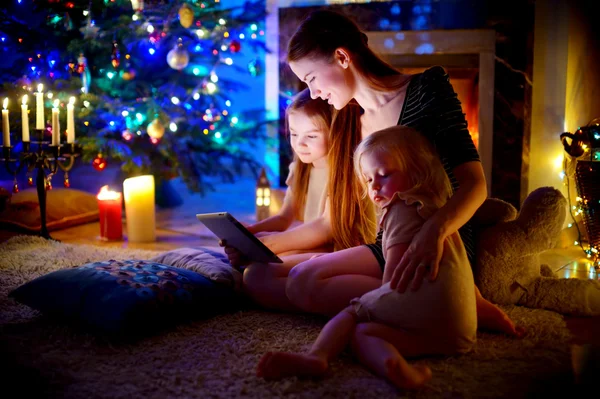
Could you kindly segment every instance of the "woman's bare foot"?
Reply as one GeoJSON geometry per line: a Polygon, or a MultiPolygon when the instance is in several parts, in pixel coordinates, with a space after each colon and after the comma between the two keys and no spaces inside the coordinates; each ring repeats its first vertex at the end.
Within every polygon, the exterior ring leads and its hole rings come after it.
{"type": "Polygon", "coordinates": [[[385,364],[386,370],[386,376],[396,387],[404,389],[415,389],[421,387],[432,378],[432,373],[430,368],[424,365],[416,365],[412,366],[403,359],[401,358],[391,358],[386,360],[385,364]]]}
{"type": "Polygon", "coordinates": [[[514,323],[503,310],[494,304],[480,296],[476,299],[477,307],[478,328],[493,331],[497,331],[519,338],[524,335],[525,331],[522,327],[516,327],[514,323]]]}
{"type": "Polygon", "coordinates": [[[328,367],[327,361],[319,357],[313,355],[278,352],[267,352],[261,359],[257,367],[257,377],[261,377],[267,379],[279,379],[290,376],[322,376],[326,371],[328,367]]]}

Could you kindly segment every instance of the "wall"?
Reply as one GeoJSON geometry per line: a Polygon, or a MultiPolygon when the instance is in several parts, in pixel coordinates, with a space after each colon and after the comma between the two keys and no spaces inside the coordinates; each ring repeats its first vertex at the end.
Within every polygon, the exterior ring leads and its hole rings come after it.
{"type": "MultiPolygon", "coordinates": [[[[576,186],[572,173],[575,162],[571,162],[566,174],[562,174],[565,152],[558,136],[564,131],[573,132],[580,126],[588,124],[593,118],[600,117],[600,76],[598,65],[600,61],[599,28],[593,25],[592,19],[594,15],[589,4],[584,0],[575,0],[568,3],[559,0],[536,1],[536,14],[534,48],[532,110],[530,146],[529,154],[524,153],[524,159],[529,159],[529,170],[522,173],[528,182],[522,186],[522,197],[538,187],[553,186],[561,190],[564,195],[575,203],[576,186]]],[[[578,239],[576,228],[565,228],[560,245],[564,247],[571,245],[578,239]]],[[[572,223],[574,219],[567,213],[565,227],[572,223]]],[[[580,224],[581,220],[577,217],[580,228],[585,237],[584,227],[580,224]]]]}
{"type": "Polygon", "coordinates": [[[523,185],[524,195],[541,186],[553,186],[562,190],[567,196],[566,185],[560,175],[562,170],[563,148],[559,138],[560,133],[567,131],[574,132],[579,126],[587,124],[591,119],[600,116],[600,74],[598,70],[600,55],[598,44],[598,28],[591,27],[593,14],[584,0],[575,0],[568,3],[560,0],[548,0],[536,3],[534,50],[532,114],[529,159],[529,170],[527,176],[527,184],[523,185]]]}

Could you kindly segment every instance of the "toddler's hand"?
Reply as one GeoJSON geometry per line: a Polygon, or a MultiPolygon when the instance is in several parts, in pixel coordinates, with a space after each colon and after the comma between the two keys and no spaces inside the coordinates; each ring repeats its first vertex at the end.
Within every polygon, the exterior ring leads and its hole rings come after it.
{"type": "Polygon", "coordinates": [[[231,266],[239,270],[241,267],[249,264],[249,260],[239,251],[235,248],[227,245],[226,240],[219,240],[219,246],[224,247],[224,251],[230,262],[231,266]]]}

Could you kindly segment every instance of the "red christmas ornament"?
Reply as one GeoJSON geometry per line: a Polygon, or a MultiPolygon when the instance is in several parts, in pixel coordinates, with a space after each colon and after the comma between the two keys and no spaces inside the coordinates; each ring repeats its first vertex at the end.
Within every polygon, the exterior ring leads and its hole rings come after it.
{"type": "Polygon", "coordinates": [[[17,183],[16,182],[13,186],[13,190],[12,190],[15,194],[19,192],[19,188],[17,183]]]}
{"type": "Polygon", "coordinates": [[[29,186],[33,186],[34,182],[33,184],[33,179],[32,177],[28,177],[28,184],[29,186]]]}
{"type": "Polygon", "coordinates": [[[240,51],[241,49],[241,44],[240,42],[236,40],[232,40],[229,46],[230,51],[234,53],[236,53],[240,51]]]}
{"type": "Polygon", "coordinates": [[[77,67],[76,69],[77,73],[84,73],[87,67],[87,60],[83,54],[81,52],[77,60],[77,67]]]}
{"type": "Polygon", "coordinates": [[[99,153],[97,157],[93,160],[92,165],[96,171],[102,171],[106,168],[107,164],[106,158],[105,160],[102,155],[102,154],[99,153]]]}

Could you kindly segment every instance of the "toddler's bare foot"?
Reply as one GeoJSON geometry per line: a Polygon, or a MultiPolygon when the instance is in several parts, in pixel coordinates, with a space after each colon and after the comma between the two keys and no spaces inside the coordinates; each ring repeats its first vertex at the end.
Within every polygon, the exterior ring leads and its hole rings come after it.
{"type": "Polygon", "coordinates": [[[511,336],[519,338],[524,335],[525,331],[522,327],[516,327],[514,323],[503,310],[496,305],[480,296],[477,301],[477,316],[479,329],[482,329],[501,332],[511,336]]]}
{"type": "Polygon", "coordinates": [[[313,355],[278,352],[267,352],[261,359],[257,367],[257,377],[261,377],[267,379],[279,379],[290,376],[321,376],[326,372],[328,365],[326,361],[319,357],[313,355]]]}
{"type": "Polygon", "coordinates": [[[386,377],[397,387],[405,389],[415,389],[421,387],[432,378],[432,373],[430,368],[424,365],[415,365],[413,366],[409,364],[402,358],[391,358],[386,360],[386,377]]]}

